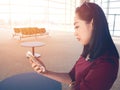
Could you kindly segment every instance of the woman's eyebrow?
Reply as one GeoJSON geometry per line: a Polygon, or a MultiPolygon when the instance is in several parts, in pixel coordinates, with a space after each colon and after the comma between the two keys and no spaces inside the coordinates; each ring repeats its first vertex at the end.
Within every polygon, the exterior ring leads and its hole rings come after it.
{"type": "Polygon", "coordinates": [[[74,26],[75,25],[79,22],[74,22],[74,26]]]}

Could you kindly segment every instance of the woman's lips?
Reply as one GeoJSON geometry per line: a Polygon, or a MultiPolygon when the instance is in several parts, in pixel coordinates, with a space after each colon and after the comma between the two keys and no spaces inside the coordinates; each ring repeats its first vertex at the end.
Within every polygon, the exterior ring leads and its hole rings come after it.
{"type": "Polygon", "coordinates": [[[77,37],[76,39],[79,41],[80,41],[80,38],[77,37]]]}

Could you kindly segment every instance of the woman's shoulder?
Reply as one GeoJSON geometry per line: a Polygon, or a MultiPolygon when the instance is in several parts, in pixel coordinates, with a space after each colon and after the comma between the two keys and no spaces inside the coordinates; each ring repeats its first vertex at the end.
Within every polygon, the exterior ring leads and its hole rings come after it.
{"type": "Polygon", "coordinates": [[[105,63],[110,64],[117,67],[119,66],[119,59],[117,57],[109,55],[109,53],[106,53],[96,59],[95,62],[97,64],[101,63],[105,63]]]}

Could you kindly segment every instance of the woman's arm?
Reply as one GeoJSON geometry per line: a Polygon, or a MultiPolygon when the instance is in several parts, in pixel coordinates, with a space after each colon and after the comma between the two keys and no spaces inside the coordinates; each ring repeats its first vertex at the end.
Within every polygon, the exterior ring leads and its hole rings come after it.
{"type": "Polygon", "coordinates": [[[68,73],[59,73],[50,71],[46,71],[46,73],[42,74],[45,76],[60,82],[63,83],[65,83],[69,85],[71,83],[71,79],[68,73]]]}
{"type": "Polygon", "coordinates": [[[49,78],[53,79],[62,83],[65,83],[69,85],[71,82],[72,81],[68,73],[60,73],[54,72],[47,70],[44,64],[42,63],[44,62],[40,62],[42,61],[38,59],[39,61],[42,65],[43,66],[45,67],[45,72],[42,73],[41,69],[40,71],[40,66],[33,62],[31,62],[32,66],[33,69],[38,73],[49,78]]]}

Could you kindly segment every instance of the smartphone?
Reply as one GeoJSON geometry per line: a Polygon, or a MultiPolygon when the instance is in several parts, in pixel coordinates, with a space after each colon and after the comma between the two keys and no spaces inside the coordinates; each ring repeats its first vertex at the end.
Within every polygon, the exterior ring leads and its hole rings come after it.
{"type": "Polygon", "coordinates": [[[36,65],[40,66],[41,72],[45,72],[45,67],[34,57],[36,56],[32,56],[34,55],[29,51],[26,53],[26,57],[31,60],[32,60],[32,63],[33,61],[36,65]]]}

